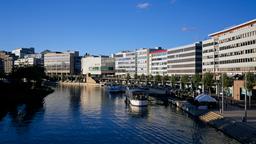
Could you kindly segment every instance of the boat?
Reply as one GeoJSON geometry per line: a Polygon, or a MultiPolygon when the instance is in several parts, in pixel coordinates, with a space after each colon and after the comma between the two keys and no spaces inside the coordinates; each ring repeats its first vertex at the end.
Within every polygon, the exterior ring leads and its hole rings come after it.
{"type": "Polygon", "coordinates": [[[133,89],[131,89],[127,88],[126,95],[126,102],[132,105],[133,106],[147,106],[148,104],[148,92],[146,90],[137,88],[133,89]]]}
{"type": "Polygon", "coordinates": [[[125,87],[118,85],[111,85],[107,86],[107,91],[110,93],[120,93],[125,92],[125,87]]]}

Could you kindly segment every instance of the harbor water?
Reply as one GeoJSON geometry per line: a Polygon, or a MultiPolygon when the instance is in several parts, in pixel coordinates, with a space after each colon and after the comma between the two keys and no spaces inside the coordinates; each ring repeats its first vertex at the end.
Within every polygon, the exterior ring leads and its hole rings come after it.
{"type": "Polygon", "coordinates": [[[61,144],[80,143],[102,143],[107,144],[136,143],[166,143],[189,144],[193,143],[198,144],[235,144],[239,142],[210,127],[203,123],[196,120],[176,107],[153,104],[145,108],[131,107],[125,103],[125,96],[122,94],[108,94],[102,87],[88,86],[58,86],[53,93],[49,95],[39,102],[25,104],[12,107],[4,110],[0,109],[0,143],[13,144],[11,143],[26,144],[46,144],[57,143],[61,144]]]}

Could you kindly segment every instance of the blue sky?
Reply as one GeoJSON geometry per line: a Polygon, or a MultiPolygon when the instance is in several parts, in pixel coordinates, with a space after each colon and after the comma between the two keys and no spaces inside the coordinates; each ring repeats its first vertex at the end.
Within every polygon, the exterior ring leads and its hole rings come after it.
{"type": "Polygon", "coordinates": [[[109,54],[123,50],[131,50],[143,47],[155,47],[160,46],[164,48],[170,48],[181,45],[187,44],[207,38],[208,34],[221,30],[224,28],[256,18],[256,0],[0,0],[0,49],[10,51],[15,48],[20,47],[35,47],[38,52],[47,49],[55,51],[78,50],[82,56],[86,52],[93,54],[109,54]]]}

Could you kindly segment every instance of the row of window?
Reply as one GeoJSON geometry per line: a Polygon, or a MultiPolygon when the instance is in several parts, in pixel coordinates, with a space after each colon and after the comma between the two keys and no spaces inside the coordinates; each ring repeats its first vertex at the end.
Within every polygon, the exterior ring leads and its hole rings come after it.
{"type": "Polygon", "coordinates": [[[195,50],[196,47],[194,45],[193,47],[189,47],[175,50],[172,50],[168,51],[168,54],[171,54],[184,52],[188,51],[195,50]]]}
{"type": "Polygon", "coordinates": [[[256,53],[256,48],[252,49],[250,49],[241,51],[233,52],[221,54],[220,55],[219,57],[235,56],[238,55],[247,54],[256,53]]]}
{"type": "Polygon", "coordinates": [[[239,47],[250,45],[252,45],[256,43],[256,40],[252,40],[248,41],[240,43],[233,44],[225,46],[220,47],[219,50],[222,51],[220,50],[225,50],[234,48],[239,47]]]}
{"type": "Polygon", "coordinates": [[[252,62],[256,62],[256,58],[242,58],[244,59],[240,59],[226,60],[218,62],[221,64],[227,64],[240,63],[252,62]]]}
{"type": "Polygon", "coordinates": [[[256,31],[252,31],[250,32],[249,32],[238,35],[228,38],[224,39],[219,41],[220,44],[223,43],[236,40],[243,38],[254,36],[256,35],[256,31]]]}

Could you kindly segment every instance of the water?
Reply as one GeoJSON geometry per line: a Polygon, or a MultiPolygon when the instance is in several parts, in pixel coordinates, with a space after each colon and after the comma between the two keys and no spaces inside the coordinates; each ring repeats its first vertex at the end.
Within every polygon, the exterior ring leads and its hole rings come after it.
{"type": "Polygon", "coordinates": [[[177,143],[188,144],[193,143],[200,144],[229,143],[234,144],[238,142],[213,129],[202,123],[197,122],[177,108],[171,106],[155,105],[151,105],[144,109],[136,109],[136,107],[129,107],[124,102],[125,97],[121,95],[110,95],[104,92],[103,88],[95,87],[67,87],[61,86],[56,88],[55,92],[46,97],[44,101],[33,104],[22,105],[12,108],[5,112],[1,111],[0,118],[0,143],[38,144],[45,143],[49,144],[52,143],[66,144],[75,143],[109,143],[113,144],[128,143],[177,143]]]}

